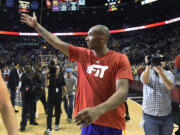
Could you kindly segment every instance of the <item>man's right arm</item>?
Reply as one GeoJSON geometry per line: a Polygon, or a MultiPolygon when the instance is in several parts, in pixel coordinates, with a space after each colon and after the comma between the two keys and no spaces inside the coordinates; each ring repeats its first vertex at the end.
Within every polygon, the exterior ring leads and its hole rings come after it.
{"type": "Polygon", "coordinates": [[[66,55],[69,56],[68,51],[68,43],[64,42],[54,35],[48,31],[42,26],[37,22],[37,18],[34,12],[33,15],[34,16],[28,16],[30,15],[26,14],[23,13],[21,17],[21,22],[25,23],[26,24],[31,27],[32,27],[37,30],[46,41],[54,47],[61,51],[62,52],[66,55]]]}
{"type": "Polygon", "coordinates": [[[149,82],[149,75],[151,67],[152,66],[146,66],[146,68],[143,74],[142,75],[142,80],[143,84],[148,84],[149,82]]]}
{"type": "Polygon", "coordinates": [[[57,49],[64,53],[65,55],[69,56],[68,51],[68,43],[65,42],[61,40],[56,36],[48,31],[38,23],[35,28],[47,42],[57,49]]]}
{"type": "Polygon", "coordinates": [[[142,83],[144,84],[148,84],[149,82],[149,77],[151,66],[150,64],[149,66],[149,63],[148,56],[145,56],[145,62],[146,66],[145,70],[142,75],[141,78],[142,83]]]}

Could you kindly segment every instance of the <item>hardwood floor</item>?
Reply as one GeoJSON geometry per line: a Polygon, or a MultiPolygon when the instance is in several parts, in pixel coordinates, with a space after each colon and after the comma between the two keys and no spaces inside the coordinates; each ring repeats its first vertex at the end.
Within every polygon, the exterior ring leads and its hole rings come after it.
{"type": "MultiPolygon", "coordinates": [[[[140,119],[141,121],[142,111],[141,106],[135,102],[129,99],[128,98],[128,103],[130,116],[131,120],[127,122],[126,127],[126,131],[123,131],[123,135],[144,135],[143,128],[142,130],[139,126],[140,119]]],[[[28,121],[25,132],[19,132],[19,135],[43,135],[44,132],[46,128],[46,116],[44,112],[42,104],[38,101],[37,106],[38,114],[38,118],[36,118],[36,120],[39,124],[40,125],[36,126],[29,125],[29,123],[28,121]]],[[[53,135],[80,135],[80,127],[79,127],[72,123],[71,124],[66,121],[66,116],[64,110],[63,111],[60,122],[60,128],[58,131],[54,131],[54,117],[52,126],[53,130],[52,131],[53,135]]],[[[3,125],[1,117],[0,118],[0,135],[7,135],[4,125],[3,125]]],[[[18,124],[20,123],[21,119],[21,108],[19,107],[16,108],[20,111],[15,115],[17,116],[18,124]]],[[[174,130],[175,131],[177,130],[177,126],[174,130]]],[[[62,108],[63,110],[63,107],[62,108]]]]}

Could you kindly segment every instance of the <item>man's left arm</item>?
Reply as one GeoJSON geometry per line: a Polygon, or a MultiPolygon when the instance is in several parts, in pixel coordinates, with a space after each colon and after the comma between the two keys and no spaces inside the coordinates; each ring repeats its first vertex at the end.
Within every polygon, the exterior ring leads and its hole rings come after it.
{"type": "MultiPolygon", "coordinates": [[[[154,67],[154,69],[159,75],[163,81],[164,84],[168,90],[172,90],[175,86],[171,80],[169,79],[168,78],[160,67],[154,67]]],[[[173,76],[173,75],[172,74],[172,76],[173,76]]]]}
{"type": "Polygon", "coordinates": [[[66,96],[67,94],[67,90],[66,85],[63,86],[63,90],[65,94],[66,96]]]}
{"type": "Polygon", "coordinates": [[[75,122],[77,125],[84,124],[81,126],[85,126],[93,122],[99,118],[99,117],[105,113],[110,111],[114,109],[120,105],[124,102],[128,93],[129,82],[128,79],[120,79],[116,80],[116,92],[107,100],[103,103],[97,106],[91,108],[87,108],[79,112],[75,118],[75,122]]]}
{"type": "Polygon", "coordinates": [[[66,84],[66,82],[64,76],[62,80],[63,84],[63,89],[65,96],[68,96],[66,84]]]}

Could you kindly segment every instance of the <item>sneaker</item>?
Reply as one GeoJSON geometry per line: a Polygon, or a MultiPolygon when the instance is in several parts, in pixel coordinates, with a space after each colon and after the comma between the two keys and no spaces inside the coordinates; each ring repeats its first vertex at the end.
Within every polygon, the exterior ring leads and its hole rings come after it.
{"type": "Polygon", "coordinates": [[[16,114],[17,113],[20,112],[18,110],[14,110],[16,114]]]}
{"type": "Polygon", "coordinates": [[[31,122],[30,121],[30,125],[37,125],[39,124],[35,121],[31,122]]]}
{"type": "Polygon", "coordinates": [[[125,118],[126,121],[129,121],[130,119],[129,115],[126,115],[125,118]]]}
{"type": "Polygon", "coordinates": [[[26,131],[25,130],[25,127],[21,127],[20,130],[22,132],[26,131]]]}
{"type": "Polygon", "coordinates": [[[52,135],[52,133],[50,129],[46,129],[44,133],[44,135],[52,135]]]}
{"type": "Polygon", "coordinates": [[[57,124],[55,124],[55,129],[56,131],[60,129],[59,128],[57,124]]]}
{"type": "Polygon", "coordinates": [[[65,120],[69,123],[72,123],[72,119],[68,118],[65,120]]]}

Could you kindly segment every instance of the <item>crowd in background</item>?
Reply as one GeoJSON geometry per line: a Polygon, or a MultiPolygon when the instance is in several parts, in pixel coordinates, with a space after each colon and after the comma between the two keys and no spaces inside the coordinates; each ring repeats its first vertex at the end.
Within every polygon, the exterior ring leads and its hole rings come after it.
{"type": "MultiPolygon", "coordinates": [[[[144,56],[159,53],[163,54],[167,59],[169,66],[173,68],[172,65],[175,57],[180,51],[180,36],[179,38],[180,33],[180,29],[178,26],[179,22],[167,25],[139,31],[125,32],[116,34],[112,34],[109,42],[108,47],[113,50],[126,54],[129,58],[130,62],[133,67],[139,67],[144,64],[144,56]]],[[[38,45],[20,45],[16,42],[11,41],[10,35],[7,40],[0,43],[0,49],[1,56],[0,60],[1,66],[7,65],[11,66],[14,61],[18,61],[22,67],[27,63],[34,65],[41,63],[41,64],[46,63],[46,67],[52,58],[57,60],[56,61],[60,64],[64,71],[67,67],[76,68],[76,64],[68,61],[68,58],[61,53],[57,50],[53,48],[46,42],[39,37],[20,37],[30,39],[30,43],[35,40],[38,45]]],[[[71,44],[82,47],[88,47],[85,40],[86,36],[63,36],[59,38],[71,44]]]]}

